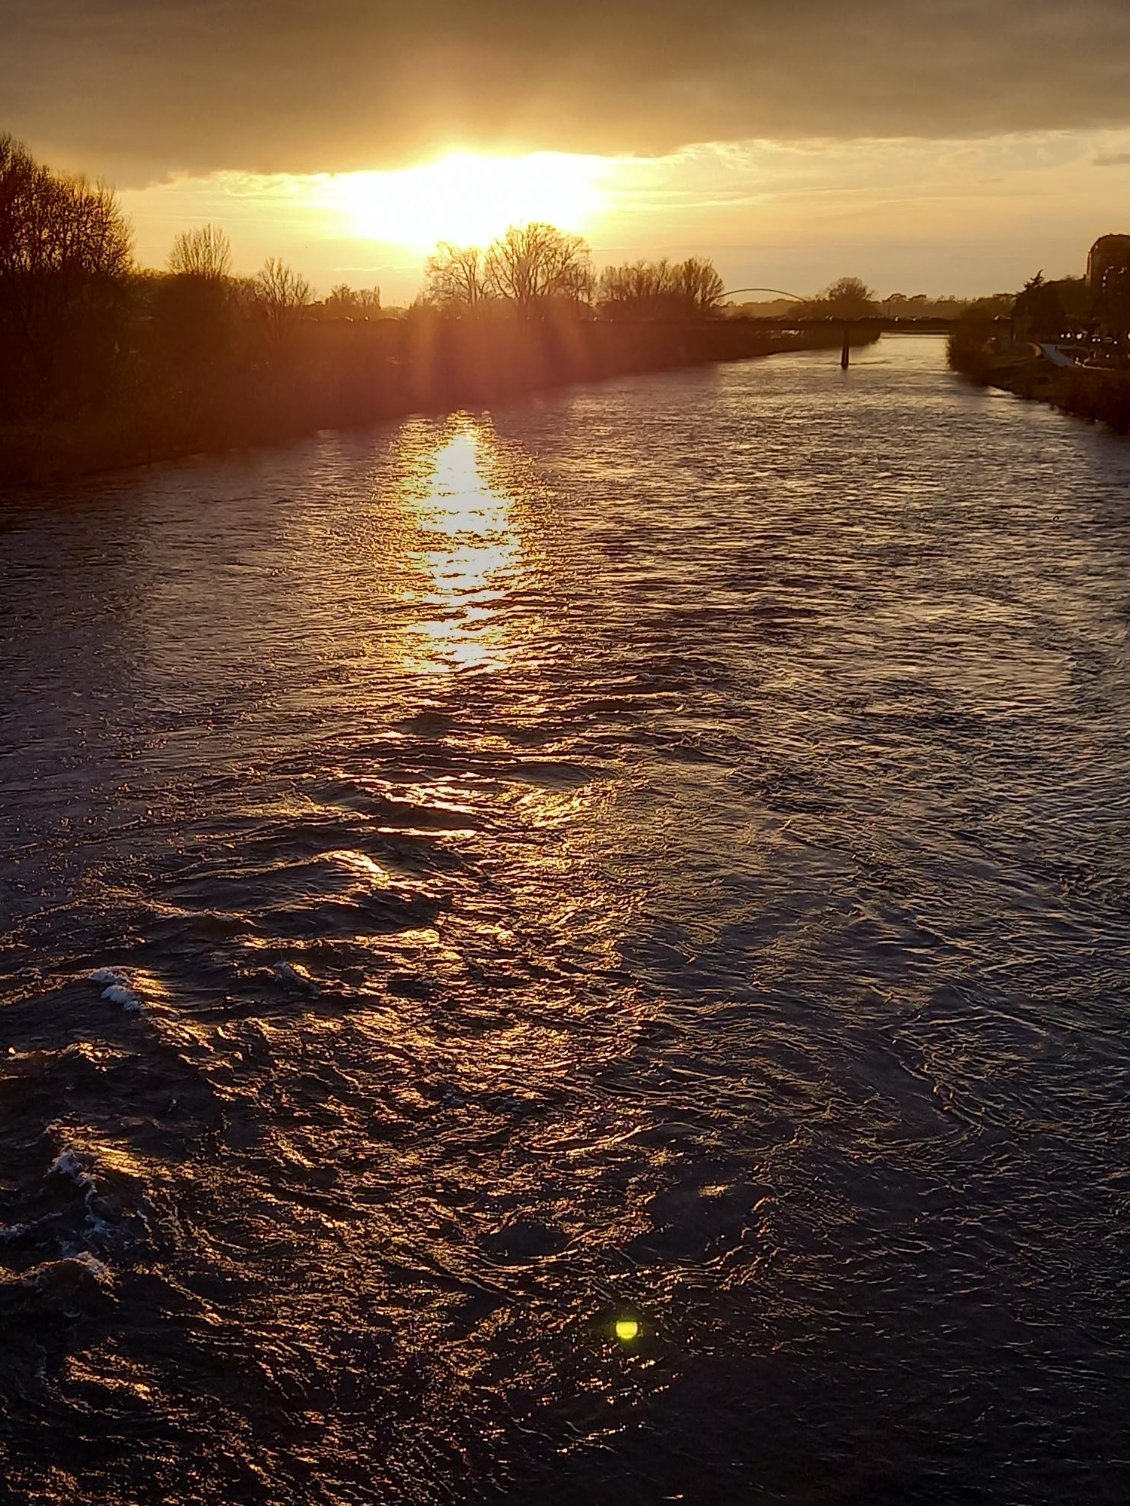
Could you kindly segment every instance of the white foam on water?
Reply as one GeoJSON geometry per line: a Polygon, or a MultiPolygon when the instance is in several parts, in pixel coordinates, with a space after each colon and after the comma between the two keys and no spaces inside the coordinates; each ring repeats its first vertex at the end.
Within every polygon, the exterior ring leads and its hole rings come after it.
{"type": "MultiPolygon", "coordinates": [[[[51,1164],[48,1174],[57,1174],[67,1177],[82,1191],[86,1214],[84,1223],[89,1233],[98,1238],[107,1239],[115,1233],[114,1227],[96,1211],[93,1202],[98,1195],[98,1186],[90,1169],[77,1152],[69,1148],[59,1154],[51,1164]]],[[[80,1247],[67,1246],[64,1253],[71,1255],[82,1253],[80,1247]]]]}
{"type": "Polygon", "coordinates": [[[141,1012],[144,1007],[142,998],[132,985],[127,975],[117,970],[108,968],[99,968],[88,974],[89,981],[104,986],[101,997],[105,1000],[118,1004],[127,1012],[141,1012]]]}
{"type": "Polygon", "coordinates": [[[140,1012],[143,1007],[140,997],[128,988],[118,985],[114,985],[105,989],[102,994],[102,999],[119,1004],[128,1012],[140,1012]]]}
{"type": "Polygon", "coordinates": [[[69,1178],[82,1188],[93,1187],[93,1181],[76,1152],[70,1148],[60,1153],[51,1164],[48,1174],[60,1174],[69,1178]]]}
{"type": "Polygon", "coordinates": [[[102,1284],[108,1284],[112,1279],[111,1271],[107,1265],[88,1251],[82,1251],[70,1258],[74,1260],[84,1267],[102,1284]]]}
{"type": "Polygon", "coordinates": [[[310,991],[317,992],[318,987],[309,972],[301,965],[282,960],[273,964],[272,970],[279,979],[310,991]]]}

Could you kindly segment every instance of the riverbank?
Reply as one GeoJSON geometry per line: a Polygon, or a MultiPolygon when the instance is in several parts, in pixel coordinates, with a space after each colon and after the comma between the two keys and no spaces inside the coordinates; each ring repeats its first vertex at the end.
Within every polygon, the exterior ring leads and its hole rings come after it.
{"type": "Polygon", "coordinates": [[[991,385],[1026,399],[1044,402],[1073,417],[1104,424],[1119,434],[1130,433],[1130,373],[1106,369],[1056,365],[1043,354],[1035,354],[1031,348],[1001,347],[991,342],[957,334],[951,335],[948,350],[950,368],[980,385],[991,385]]]}
{"type": "MultiPolygon", "coordinates": [[[[97,412],[0,428],[0,485],[23,486],[50,483],[191,454],[272,443],[324,428],[350,427],[420,412],[484,405],[530,392],[629,374],[761,357],[787,351],[840,348],[842,329],[768,330],[757,322],[737,319],[672,322],[565,321],[530,324],[510,319],[466,321],[423,316],[404,320],[314,323],[297,326],[268,362],[246,363],[233,359],[201,369],[181,368],[175,381],[151,381],[143,361],[135,362],[130,380],[111,392],[97,412]]],[[[877,332],[856,327],[850,335],[854,346],[874,343],[877,332]]]]}

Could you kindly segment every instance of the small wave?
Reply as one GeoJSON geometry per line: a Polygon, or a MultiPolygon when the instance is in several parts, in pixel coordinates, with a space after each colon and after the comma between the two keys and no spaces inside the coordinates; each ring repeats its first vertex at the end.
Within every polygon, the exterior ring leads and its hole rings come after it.
{"type": "Polygon", "coordinates": [[[73,1287],[93,1284],[101,1288],[108,1288],[112,1283],[112,1276],[108,1266],[88,1251],[83,1251],[55,1261],[45,1262],[25,1273],[21,1278],[21,1284],[26,1287],[31,1286],[44,1291],[58,1291],[61,1286],[73,1287]]]}
{"type": "Polygon", "coordinates": [[[78,1152],[68,1147],[57,1156],[49,1168],[48,1174],[68,1178],[82,1193],[86,1213],[84,1222],[86,1234],[104,1242],[113,1232],[111,1224],[103,1217],[98,1205],[99,1189],[87,1160],[78,1152]]]}
{"type": "MultiPolygon", "coordinates": [[[[56,1327],[61,1314],[73,1315],[84,1313],[91,1316],[103,1310],[113,1299],[114,1277],[108,1266],[87,1250],[43,1261],[17,1275],[0,1275],[0,1311],[15,1332],[37,1313],[41,1324],[56,1327]]],[[[45,1338],[49,1328],[45,1326],[40,1331],[45,1338]]]]}
{"type": "Polygon", "coordinates": [[[273,964],[272,971],[275,977],[281,981],[310,992],[318,992],[318,986],[309,971],[300,964],[293,964],[285,960],[281,960],[273,964]]]}
{"type": "Polygon", "coordinates": [[[124,973],[108,968],[99,968],[89,974],[89,981],[100,985],[104,985],[101,996],[104,1000],[118,1004],[127,1012],[142,1012],[144,1008],[143,1000],[124,973]]]}

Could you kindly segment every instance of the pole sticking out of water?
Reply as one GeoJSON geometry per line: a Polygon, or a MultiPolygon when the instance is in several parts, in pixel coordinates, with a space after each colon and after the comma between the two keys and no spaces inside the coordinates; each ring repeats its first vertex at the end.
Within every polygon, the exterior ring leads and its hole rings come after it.
{"type": "Polygon", "coordinates": [[[843,336],[841,356],[841,370],[848,370],[850,363],[850,349],[849,326],[846,321],[843,326],[843,336]]]}

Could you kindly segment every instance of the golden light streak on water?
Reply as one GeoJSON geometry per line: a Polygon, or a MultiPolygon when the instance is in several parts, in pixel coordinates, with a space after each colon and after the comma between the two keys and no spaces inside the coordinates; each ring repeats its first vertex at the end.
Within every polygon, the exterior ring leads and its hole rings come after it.
{"type": "Polygon", "coordinates": [[[411,604],[428,608],[428,615],[411,627],[413,646],[407,656],[412,667],[433,674],[450,674],[464,670],[497,671],[508,665],[515,647],[503,624],[505,599],[520,568],[522,552],[513,498],[488,475],[492,438],[485,425],[465,418],[407,475],[401,501],[416,533],[408,548],[414,579],[408,598],[411,604]]]}

